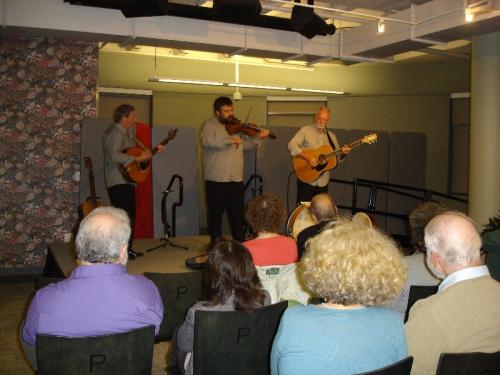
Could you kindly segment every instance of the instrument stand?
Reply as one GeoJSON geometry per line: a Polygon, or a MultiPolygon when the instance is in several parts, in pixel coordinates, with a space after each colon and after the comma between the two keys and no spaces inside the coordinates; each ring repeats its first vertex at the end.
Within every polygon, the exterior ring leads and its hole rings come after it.
{"type": "Polygon", "coordinates": [[[163,195],[161,205],[162,221],[164,225],[164,237],[161,244],[154,247],[150,249],[146,250],[146,252],[151,252],[157,249],[162,248],[166,248],[167,246],[179,248],[183,249],[188,250],[188,247],[187,247],[173,243],[170,239],[172,230],[171,231],[171,226],[168,221],[167,216],[166,199],[168,194],[173,191],[168,189],[164,191],[163,190],[162,195],[163,195]]]}

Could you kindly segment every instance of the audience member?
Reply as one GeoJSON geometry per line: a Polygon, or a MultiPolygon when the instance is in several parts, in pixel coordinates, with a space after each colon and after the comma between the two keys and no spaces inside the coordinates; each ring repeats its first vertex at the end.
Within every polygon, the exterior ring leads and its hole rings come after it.
{"type": "Polygon", "coordinates": [[[30,305],[22,332],[22,340],[32,364],[36,364],[35,354],[36,338],[37,333],[73,337],[78,337],[119,333],[154,324],[157,334],[163,317],[163,307],[160,295],[154,284],[143,276],[129,275],[125,267],[127,260],[127,245],[131,230],[128,216],[124,210],[110,207],[102,207],[94,210],[81,222],[76,239],[76,251],[79,264],[68,279],[47,286],[37,292],[30,305]]]}
{"type": "Polygon", "coordinates": [[[286,218],[286,211],[282,202],[275,196],[268,194],[264,194],[251,200],[247,205],[245,217],[252,230],[256,237],[243,243],[251,253],[255,266],[284,265],[297,262],[297,245],[294,239],[279,234],[283,230],[286,218]]]}
{"type": "Polygon", "coordinates": [[[334,222],[337,217],[338,210],[330,195],[326,194],[319,194],[313,197],[309,208],[317,221],[317,224],[313,225],[302,230],[297,237],[297,247],[299,259],[301,259],[304,253],[307,240],[315,236],[323,230],[327,224],[334,222]]]}
{"type": "Polygon", "coordinates": [[[439,214],[447,211],[447,209],[439,203],[430,201],[418,204],[409,215],[409,220],[411,236],[411,248],[405,252],[405,257],[403,258],[406,263],[408,271],[408,276],[406,284],[401,294],[392,302],[392,306],[404,318],[408,302],[410,286],[413,285],[430,286],[439,284],[440,280],[431,273],[426,266],[425,261],[424,229],[428,222],[434,217],[439,214]]]}
{"type": "Polygon", "coordinates": [[[483,247],[486,252],[486,263],[490,273],[493,278],[500,281],[500,229],[495,230],[482,233],[483,247]]]}
{"type": "Polygon", "coordinates": [[[459,212],[447,212],[432,219],[425,228],[425,243],[427,250],[427,263],[433,274],[440,278],[444,278],[436,295],[416,302],[411,309],[406,328],[409,352],[414,358],[412,374],[435,374],[440,354],[458,352],[494,352],[500,349],[500,322],[498,318],[500,310],[500,283],[491,278],[486,266],[482,265],[480,258],[481,239],[471,219],[459,212]]]}
{"type": "Polygon", "coordinates": [[[194,304],[188,311],[184,322],[179,328],[176,335],[174,352],[176,352],[179,370],[183,373],[191,375],[193,371],[193,364],[192,357],[194,334],[194,316],[196,310],[219,311],[252,310],[270,304],[270,296],[262,288],[249,252],[245,247],[236,241],[226,240],[219,240],[208,253],[208,260],[203,272],[203,291],[202,300],[194,304]]]}
{"type": "Polygon", "coordinates": [[[310,240],[307,251],[302,260],[300,265],[304,281],[310,290],[328,302],[318,305],[310,305],[291,308],[285,311],[273,344],[271,359],[271,374],[299,375],[344,374],[362,373],[386,366],[406,357],[407,351],[403,322],[396,312],[378,306],[385,304],[397,295],[403,287],[406,277],[405,268],[400,254],[393,241],[376,229],[360,225],[353,222],[346,222],[325,230],[310,240]]]}

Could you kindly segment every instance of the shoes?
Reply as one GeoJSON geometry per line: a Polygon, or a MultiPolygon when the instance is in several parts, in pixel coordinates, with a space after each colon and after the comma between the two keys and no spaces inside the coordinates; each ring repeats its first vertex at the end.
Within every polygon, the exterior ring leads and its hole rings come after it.
{"type": "Polygon", "coordinates": [[[186,259],[185,264],[187,268],[194,270],[200,270],[204,268],[207,261],[207,254],[203,254],[203,255],[196,256],[186,259]]]}
{"type": "Polygon", "coordinates": [[[128,259],[131,260],[135,260],[136,258],[144,255],[143,253],[139,253],[134,251],[134,250],[129,248],[128,251],[128,259]]]}

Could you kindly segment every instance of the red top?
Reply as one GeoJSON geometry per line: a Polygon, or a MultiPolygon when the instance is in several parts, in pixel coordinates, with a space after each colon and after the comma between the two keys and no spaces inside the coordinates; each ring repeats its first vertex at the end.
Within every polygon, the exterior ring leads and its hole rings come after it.
{"type": "Polygon", "coordinates": [[[280,236],[273,237],[270,237],[250,240],[242,243],[250,250],[255,266],[284,265],[296,262],[298,258],[296,241],[290,237],[280,236]]]}

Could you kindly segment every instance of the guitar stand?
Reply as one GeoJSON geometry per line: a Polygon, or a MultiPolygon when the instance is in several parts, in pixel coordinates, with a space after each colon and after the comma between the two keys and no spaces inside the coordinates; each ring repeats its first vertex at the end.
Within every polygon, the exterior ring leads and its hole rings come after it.
{"type": "Polygon", "coordinates": [[[167,246],[179,248],[183,249],[188,250],[188,247],[187,247],[173,243],[170,239],[172,230],[171,231],[171,226],[167,218],[166,199],[168,195],[172,190],[168,189],[162,192],[163,197],[162,198],[161,205],[162,221],[164,225],[164,237],[161,244],[154,247],[145,251],[146,252],[151,252],[157,249],[162,248],[166,248],[167,246]]]}

